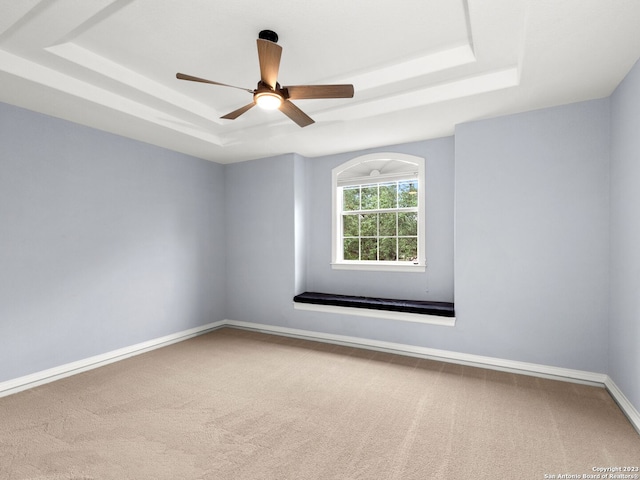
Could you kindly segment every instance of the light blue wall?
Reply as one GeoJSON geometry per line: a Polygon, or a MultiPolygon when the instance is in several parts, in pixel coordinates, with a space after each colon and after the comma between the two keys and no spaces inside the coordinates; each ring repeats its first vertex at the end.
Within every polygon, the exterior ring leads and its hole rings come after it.
{"type": "Polygon", "coordinates": [[[307,162],[305,158],[295,154],[294,159],[294,175],[293,179],[294,201],[294,230],[295,252],[294,269],[295,267],[295,285],[294,290],[296,293],[307,291],[307,259],[309,258],[308,247],[310,240],[308,233],[308,226],[310,225],[311,219],[309,212],[306,188],[306,180],[307,162]]]}
{"type": "Polygon", "coordinates": [[[299,207],[304,210],[303,202],[296,193],[295,184],[297,167],[301,159],[291,154],[251,161],[226,165],[225,172],[226,194],[226,207],[227,307],[228,319],[286,326],[293,310],[292,301],[297,281],[295,273],[302,274],[303,270],[296,268],[295,261],[298,256],[296,248],[296,217],[300,218],[300,212],[296,215],[296,198],[300,202],[299,207]]]}
{"type": "Polygon", "coordinates": [[[0,382],[208,323],[225,318],[224,170],[222,166],[0,103],[0,382]]]}
{"type": "Polygon", "coordinates": [[[611,296],[609,346],[609,375],[640,412],[640,63],[637,63],[611,97],[611,296]]]}
{"type": "Polygon", "coordinates": [[[465,334],[464,343],[455,349],[504,358],[602,373],[607,371],[607,349],[609,218],[609,100],[602,99],[460,125],[456,129],[456,264],[455,272],[456,306],[460,330],[465,334]]]}

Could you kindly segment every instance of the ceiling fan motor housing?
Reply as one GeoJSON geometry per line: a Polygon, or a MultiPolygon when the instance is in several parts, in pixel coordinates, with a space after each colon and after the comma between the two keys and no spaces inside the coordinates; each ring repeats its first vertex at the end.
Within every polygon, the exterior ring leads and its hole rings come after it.
{"type": "Polygon", "coordinates": [[[277,44],[278,41],[278,37],[277,33],[271,30],[261,30],[259,34],[259,39],[267,40],[277,44]]]}

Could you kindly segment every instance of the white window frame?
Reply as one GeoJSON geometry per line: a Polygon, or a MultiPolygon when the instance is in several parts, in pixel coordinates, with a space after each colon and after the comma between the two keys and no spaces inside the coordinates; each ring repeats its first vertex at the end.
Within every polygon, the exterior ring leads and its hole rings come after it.
{"type": "MultiPolygon", "coordinates": [[[[333,269],[346,270],[356,270],[408,272],[424,272],[426,268],[426,220],[425,212],[426,208],[425,197],[425,158],[407,154],[391,152],[383,152],[360,156],[340,165],[332,170],[332,254],[331,265],[333,269]],[[368,162],[383,160],[398,160],[412,164],[417,167],[418,192],[418,258],[416,262],[343,260],[342,232],[342,188],[338,183],[340,174],[356,165],[368,162]]],[[[373,176],[371,183],[385,182],[381,177],[378,181],[373,176]]]]}

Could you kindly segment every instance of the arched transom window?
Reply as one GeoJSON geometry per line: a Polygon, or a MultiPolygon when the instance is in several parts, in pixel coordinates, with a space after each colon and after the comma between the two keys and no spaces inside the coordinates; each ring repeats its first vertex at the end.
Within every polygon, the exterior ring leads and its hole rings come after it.
{"type": "Polygon", "coordinates": [[[332,262],[333,268],[352,269],[425,271],[424,171],[424,159],[416,156],[396,153],[377,153],[358,157],[335,168],[332,173],[333,191],[333,235],[332,262]]]}

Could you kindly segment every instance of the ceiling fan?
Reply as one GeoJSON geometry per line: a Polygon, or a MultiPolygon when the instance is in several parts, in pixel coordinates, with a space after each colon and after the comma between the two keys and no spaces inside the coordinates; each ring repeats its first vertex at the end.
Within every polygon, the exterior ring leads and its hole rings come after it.
{"type": "Polygon", "coordinates": [[[257,44],[261,78],[255,90],[234,86],[180,73],[175,74],[177,79],[206,83],[244,90],[254,95],[252,102],[221,117],[223,119],[233,120],[249,110],[256,105],[266,109],[278,109],[302,128],[315,122],[290,100],[305,99],[351,98],[354,94],[354,87],[350,84],[328,85],[311,85],[281,86],[277,81],[282,49],[277,43],[278,35],[270,30],[264,30],[259,33],[257,44]]]}

